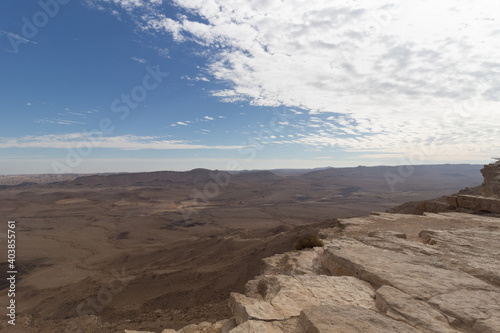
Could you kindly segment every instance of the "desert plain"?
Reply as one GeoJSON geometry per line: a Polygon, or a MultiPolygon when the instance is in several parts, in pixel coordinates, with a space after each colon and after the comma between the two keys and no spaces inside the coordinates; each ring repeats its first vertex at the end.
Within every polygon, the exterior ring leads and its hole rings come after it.
{"type": "MultiPolygon", "coordinates": [[[[408,202],[435,198],[482,184],[481,165],[425,165],[404,167],[327,168],[319,170],[287,170],[231,172],[197,169],[187,172],[165,172],[74,176],[58,179],[53,177],[29,176],[4,177],[0,179],[0,213],[4,227],[0,230],[2,247],[6,248],[6,225],[9,220],[16,221],[17,266],[16,303],[17,320],[14,329],[3,320],[0,324],[0,332],[123,332],[124,328],[159,332],[165,328],[179,328],[195,322],[220,320],[232,316],[227,304],[230,292],[242,292],[245,284],[260,272],[262,258],[291,250],[297,238],[335,224],[335,218],[365,216],[374,211],[382,212],[408,202]]],[[[4,310],[8,284],[2,279],[0,294],[4,310]]],[[[2,273],[7,271],[6,251],[1,252],[2,273]]]]}

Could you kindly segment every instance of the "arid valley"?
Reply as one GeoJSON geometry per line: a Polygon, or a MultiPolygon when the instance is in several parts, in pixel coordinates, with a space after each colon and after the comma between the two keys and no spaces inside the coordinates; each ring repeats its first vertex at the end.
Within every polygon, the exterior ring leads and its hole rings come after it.
{"type": "MultiPolygon", "coordinates": [[[[335,224],[335,218],[365,216],[374,211],[383,212],[406,202],[432,199],[482,184],[481,165],[435,165],[431,166],[332,168],[317,170],[280,170],[231,173],[198,169],[187,172],[166,172],[77,176],[61,180],[20,177],[15,185],[5,177],[0,188],[0,214],[4,220],[16,220],[18,277],[16,294],[18,319],[14,330],[2,321],[1,332],[122,332],[125,328],[158,332],[165,328],[178,329],[193,322],[214,321],[230,317],[227,301],[230,292],[241,292],[248,281],[260,273],[262,258],[291,250],[298,237],[335,224]]],[[[7,283],[2,281],[2,300],[7,291],[7,283]]],[[[5,245],[6,235],[3,228],[1,242],[5,245]]],[[[2,256],[2,266],[7,266],[6,258],[2,256]]]]}

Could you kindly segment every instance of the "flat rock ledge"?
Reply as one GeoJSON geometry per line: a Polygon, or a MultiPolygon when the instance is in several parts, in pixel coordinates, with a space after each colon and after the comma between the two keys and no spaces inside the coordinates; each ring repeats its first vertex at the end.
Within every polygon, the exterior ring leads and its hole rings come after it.
{"type": "MultiPolygon", "coordinates": [[[[160,333],[248,333],[252,332],[287,333],[327,333],[342,332],[385,333],[389,332],[486,333],[500,332],[500,218],[458,213],[427,214],[423,216],[379,213],[362,218],[341,219],[340,223],[342,232],[327,230],[320,232],[325,247],[279,254],[264,260],[262,275],[248,282],[244,294],[232,293],[228,302],[234,317],[223,321],[188,326],[178,331],[166,329],[160,333]],[[420,228],[419,236],[407,237],[404,230],[415,230],[420,228]]],[[[126,330],[125,333],[153,333],[126,330]]]]}

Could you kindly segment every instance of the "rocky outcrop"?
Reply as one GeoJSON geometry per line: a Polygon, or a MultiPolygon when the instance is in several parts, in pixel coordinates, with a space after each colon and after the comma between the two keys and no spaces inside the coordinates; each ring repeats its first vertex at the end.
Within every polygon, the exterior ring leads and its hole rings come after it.
{"type": "Polygon", "coordinates": [[[484,181],[482,185],[482,195],[486,197],[493,197],[500,198],[500,160],[495,163],[489,164],[490,165],[485,165],[481,172],[484,178],[484,181]]]}
{"type": "Polygon", "coordinates": [[[485,212],[496,213],[500,214],[500,200],[499,198],[479,196],[467,195],[458,195],[454,196],[447,197],[448,204],[453,207],[459,209],[464,209],[469,210],[472,212],[485,212]]]}
{"type": "MultiPolygon", "coordinates": [[[[363,218],[340,219],[338,227],[320,231],[325,247],[276,255],[264,260],[263,274],[248,283],[244,294],[232,293],[229,302],[234,318],[213,324],[191,325],[177,332],[186,333],[210,332],[215,333],[269,332],[273,333],[394,332],[457,333],[500,332],[500,218],[458,213],[425,214],[424,216],[379,213],[363,218]]],[[[173,333],[177,331],[166,330],[162,333],[173,333]]]]}
{"type": "Polygon", "coordinates": [[[486,212],[500,214],[500,160],[495,163],[485,165],[481,172],[484,178],[484,181],[481,187],[481,195],[475,195],[459,194],[447,197],[447,203],[458,211],[473,212],[471,213],[486,212]]]}

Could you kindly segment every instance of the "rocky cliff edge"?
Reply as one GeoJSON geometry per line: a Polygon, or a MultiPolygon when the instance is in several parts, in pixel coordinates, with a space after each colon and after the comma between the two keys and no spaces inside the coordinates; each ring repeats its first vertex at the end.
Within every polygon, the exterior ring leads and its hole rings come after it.
{"type": "MultiPolygon", "coordinates": [[[[232,293],[229,302],[234,317],[217,323],[204,323],[188,326],[178,331],[166,329],[161,333],[219,333],[266,332],[275,333],[392,332],[472,332],[491,333],[500,331],[500,218],[460,213],[425,214],[421,216],[398,214],[375,213],[367,217],[339,220],[340,226],[319,232],[325,246],[307,250],[284,253],[265,259],[262,274],[247,284],[245,294],[232,293]]],[[[126,333],[138,333],[126,329],[126,333]]]]}

